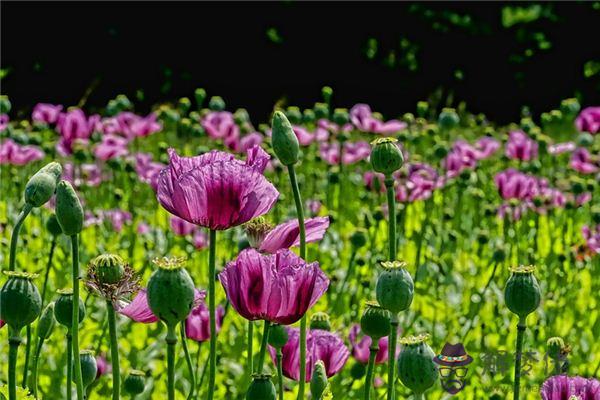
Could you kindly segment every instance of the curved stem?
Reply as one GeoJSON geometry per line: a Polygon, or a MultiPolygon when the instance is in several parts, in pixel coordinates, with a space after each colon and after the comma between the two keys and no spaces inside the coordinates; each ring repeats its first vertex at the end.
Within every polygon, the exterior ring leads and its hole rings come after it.
{"type": "MultiPolygon", "coordinates": [[[[296,177],[295,169],[293,165],[289,165],[288,168],[292,190],[294,198],[299,227],[300,239],[300,258],[306,261],[306,236],[305,229],[303,205],[296,177]]],[[[307,325],[306,314],[301,318],[300,329],[300,352],[299,356],[300,360],[300,374],[299,381],[298,400],[304,400],[305,385],[306,377],[306,331],[307,325]]]]}
{"type": "Polygon", "coordinates": [[[209,237],[210,244],[209,251],[209,288],[208,295],[210,327],[210,343],[209,366],[208,400],[213,400],[216,374],[216,328],[215,305],[215,269],[216,247],[216,230],[210,230],[209,237]]]}
{"type": "Polygon", "coordinates": [[[378,344],[378,340],[373,340],[370,349],[369,359],[367,368],[367,372],[365,377],[364,394],[364,400],[370,400],[370,394],[373,383],[373,376],[375,360],[375,357],[379,349],[378,344]]]}
{"type": "Polygon", "coordinates": [[[278,384],[279,400],[283,400],[284,398],[283,383],[282,362],[282,352],[281,348],[278,348],[277,351],[276,356],[277,364],[278,384]]]}
{"type": "Polygon", "coordinates": [[[248,321],[248,325],[247,350],[247,368],[248,378],[251,379],[253,371],[253,338],[254,322],[252,321],[248,321]]]}
{"type": "Polygon", "coordinates": [[[515,359],[514,382],[514,400],[519,400],[520,390],[521,365],[522,351],[524,332],[526,328],[525,318],[520,318],[517,327],[517,333],[516,352],[515,359]]]}
{"type": "Polygon", "coordinates": [[[26,218],[32,210],[33,206],[27,203],[26,203],[23,208],[19,215],[12,232],[10,245],[9,262],[9,271],[14,271],[15,267],[16,255],[16,248],[18,240],[18,236],[23,223],[26,218]]]}
{"type": "Polygon", "coordinates": [[[396,249],[396,209],[395,204],[394,181],[391,176],[387,176],[384,181],[386,189],[387,195],[387,199],[389,218],[388,231],[389,253],[389,261],[395,261],[397,252],[396,249]]]}
{"type": "Polygon", "coordinates": [[[26,326],[26,339],[25,356],[25,360],[23,369],[22,388],[26,388],[27,386],[27,380],[29,368],[29,364],[31,345],[32,336],[31,331],[31,326],[30,324],[26,326]]]}
{"type": "Polygon", "coordinates": [[[185,329],[185,321],[180,322],[180,333],[182,344],[184,351],[186,361],[190,377],[190,390],[188,395],[187,400],[190,400],[193,396],[195,389],[195,374],[189,351],[187,344],[185,329]]]}
{"type": "Polygon", "coordinates": [[[107,299],[106,303],[110,340],[112,370],[112,400],[119,400],[120,396],[120,376],[119,353],[116,324],[116,317],[113,305],[111,301],[107,299]]]}
{"type": "Polygon", "coordinates": [[[70,330],[66,334],[67,342],[67,360],[66,364],[67,372],[67,383],[66,387],[67,393],[67,400],[71,400],[72,396],[72,373],[73,369],[72,364],[73,357],[72,356],[73,352],[72,345],[72,335],[70,330]]]}
{"type": "Polygon", "coordinates": [[[257,362],[257,366],[256,373],[261,374],[263,370],[264,360],[265,355],[268,341],[269,331],[271,325],[269,321],[265,320],[264,323],[263,334],[261,346],[258,359],[257,362]]]}
{"type": "Polygon", "coordinates": [[[392,314],[391,319],[391,330],[389,339],[388,356],[388,387],[387,400],[393,400],[395,397],[395,360],[397,341],[397,336],[399,321],[398,314],[392,314]]]}
{"type": "Polygon", "coordinates": [[[74,368],[74,373],[78,400],[84,400],[84,391],[82,379],[81,364],[79,354],[79,301],[80,297],[79,292],[79,256],[78,235],[76,234],[71,236],[72,252],[72,273],[73,295],[72,320],[72,331],[73,335],[72,340],[74,368]]]}
{"type": "Polygon", "coordinates": [[[47,263],[46,268],[42,290],[42,304],[41,309],[44,309],[46,295],[48,279],[49,279],[49,274],[52,267],[52,263],[55,249],[56,245],[56,237],[53,236],[47,263]]]}
{"type": "Polygon", "coordinates": [[[38,337],[35,353],[34,353],[32,373],[32,385],[31,389],[34,397],[37,399],[38,383],[38,369],[39,359],[41,354],[41,350],[43,345],[44,339],[38,337]]]}
{"type": "Polygon", "coordinates": [[[8,380],[9,400],[16,400],[16,385],[17,387],[16,378],[16,367],[18,352],[18,348],[21,343],[21,339],[18,332],[12,329],[8,340],[9,342],[9,359],[8,370],[9,368],[8,380]]]}
{"type": "Polygon", "coordinates": [[[177,342],[177,338],[174,326],[168,326],[167,329],[166,341],[167,345],[167,357],[168,373],[167,380],[168,396],[168,400],[175,400],[174,378],[175,368],[175,347],[177,342]]]}

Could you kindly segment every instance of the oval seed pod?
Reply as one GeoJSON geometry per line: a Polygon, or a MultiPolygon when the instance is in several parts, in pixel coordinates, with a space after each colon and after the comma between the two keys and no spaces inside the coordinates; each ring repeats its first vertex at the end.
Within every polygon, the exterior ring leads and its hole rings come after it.
{"type": "Polygon", "coordinates": [[[46,222],[46,228],[51,235],[54,236],[58,236],[62,234],[62,229],[55,214],[51,214],[48,218],[46,222]]]}
{"type": "Polygon", "coordinates": [[[145,372],[138,370],[131,370],[126,378],[125,378],[123,387],[126,393],[133,395],[137,395],[141,393],[145,390],[145,386],[146,376],[145,372]]]}
{"type": "Polygon", "coordinates": [[[438,117],[438,124],[444,129],[450,129],[455,127],[460,123],[460,119],[454,108],[444,108],[438,117]]]}
{"type": "MultiPolygon", "coordinates": [[[[73,292],[70,288],[68,289],[62,289],[57,291],[59,298],[55,301],[54,310],[54,314],[57,322],[69,329],[73,328],[72,327],[73,299],[73,292]]],[[[84,320],[86,314],[85,305],[83,301],[79,298],[79,324],[84,320]]]]}
{"type": "Polygon", "coordinates": [[[272,124],[272,146],[275,154],[282,164],[288,166],[297,163],[299,156],[299,143],[297,138],[289,121],[283,112],[279,111],[275,111],[273,115],[272,124]]]}
{"type": "Polygon", "coordinates": [[[510,311],[522,318],[526,317],[537,309],[541,300],[541,291],[538,283],[534,275],[535,266],[520,266],[511,268],[511,275],[507,281],[504,293],[505,302],[510,311]]]}
{"type": "Polygon", "coordinates": [[[274,385],[271,380],[271,375],[267,374],[253,374],[253,379],[248,390],[246,394],[246,400],[276,400],[276,390],[274,385]]]}
{"type": "Polygon", "coordinates": [[[310,329],[319,329],[329,331],[331,330],[331,325],[329,315],[323,312],[317,312],[311,316],[310,323],[310,329]]]}
{"type": "Polygon", "coordinates": [[[352,245],[355,249],[359,249],[367,244],[367,235],[366,230],[362,229],[359,229],[352,233],[350,237],[350,241],[352,245]]]}
{"type": "Polygon", "coordinates": [[[381,264],[384,270],[379,276],[376,285],[376,294],[377,300],[382,307],[396,314],[409,308],[413,300],[414,288],[414,284],[410,273],[405,269],[406,263],[394,261],[396,262],[382,262],[381,264]]]}
{"type": "Polygon", "coordinates": [[[56,191],[56,216],[64,234],[68,236],[79,234],[83,228],[83,223],[84,215],[82,206],[72,186],[69,182],[63,180],[59,182],[56,191]]]}
{"type": "Polygon", "coordinates": [[[25,202],[34,207],[39,207],[46,203],[56,191],[58,181],[62,173],[62,168],[60,164],[56,162],[51,162],[43,167],[30,178],[25,187],[25,202]]]}
{"type": "Polygon", "coordinates": [[[383,337],[388,336],[391,328],[389,311],[383,308],[376,302],[372,301],[368,301],[366,304],[367,306],[360,320],[361,329],[364,333],[372,338],[372,340],[378,340],[383,337]]]}
{"type": "Polygon", "coordinates": [[[125,270],[125,261],[120,256],[113,254],[102,254],[92,260],[89,267],[92,268],[99,282],[106,284],[114,284],[119,282],[123,277],[125,270]]]}
{"type": "Polygon", "coordinates": [[[8,278],[0,291],[0,319],[11,328],[18,332],[24,327],[32,323],[40,315],[41,309],[41,297],[37,288],[32,281],[37,275],[23,272],[11,271],[3,271],[8,278]]]}
{"type": "Polygon", "coordinates": [[[381,173],[387,176],[400,169],[404,162],[404,158],[400,148],[396,145],[397,139],[390,137],[383,138],[379,138],[371,142],[372,149],[370,157],[371,163],[374,171],[381,173]]]}
{"type": "MultiPolygon", "coordinates": [[[[81,366],[82,380],[84,388],[88,387],[96,378],[97,374],[97,363],[93,351],[86,350],[82,350],[79,355],[80,359],[81,366]]],[[[75,373],[73,373],[73,382],[75,382],[75,373]]]]}
{"type": "Polygon", "coordinates": [[[269,328],[268,344],[277,349],[283,348],[288,341],[288,335],[286,327],[278,324],[274,324],[269,328]]]}
{"type": "Polygon", "coordinates": [[[321,399],[324,392],[327,387],[328,383],[326,371],[325,366],[322,360],[318,360],[314,366],[313,372],[310,383],[310,388],[312,399],[318,400],[321,399]]]}
{"type": "Polygon", "coordinates": [[[54,302],[50,302],[43,310],[38,323],[37,329],[37,333],[38,337],[42,340],[49,338],[51,334],[55,324],[54,309],[54,302]]]}
{"type": "Polygon", "coordinates": [[[164,258],[159,260],[154,261],[158,268],[149,279],[147,287],[147,295],[149,307],[156,316],[169,326],[173,326],[187,318],[193,307],[194,297],[194,285],[192,280],[188,273],[183,267],[183,258],[164,258]]]}
{"type": "Polygon", "coordinates": [[[428,335],[413,336],[400,339],[402,346],[402,350],[398,358],[398,374],[402,383],[416,394],[421,395],[435,383],[438,378],[437,365],[432,361],[435,356],[433,351],[426,342],[428,335]]]}

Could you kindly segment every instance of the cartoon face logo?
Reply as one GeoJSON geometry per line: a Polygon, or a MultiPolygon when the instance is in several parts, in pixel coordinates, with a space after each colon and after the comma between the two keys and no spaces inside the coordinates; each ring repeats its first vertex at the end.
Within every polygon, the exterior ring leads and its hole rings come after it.
{"type": "Polygon", "coordinates": [[[458,393],[464,388],[465,384],[464,380],[468,371],[467,365],[473,361],[472,357],[466,353],[465,349],[462,343],[452,344],[446,343],[443,348],[440,354],[435,357],[433,361],[440,366],[438,369],[441,379],[441,383],[444,390],[453,395],[458,393]]]}

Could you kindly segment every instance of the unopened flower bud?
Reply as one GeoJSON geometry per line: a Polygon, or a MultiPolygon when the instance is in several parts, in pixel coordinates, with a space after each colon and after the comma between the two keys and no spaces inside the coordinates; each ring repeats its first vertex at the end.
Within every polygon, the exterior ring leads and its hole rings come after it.
{"type": "Polygon", "coordinates": [[[213,96],[209,101],[209,109],[213,111],[222,111],[224,110],[226,106],[224,100],[219,96],[213,96]]]}
{"type": "Polygon", "coordinates": [[[54,236],[58,236],[62,234],[62,229],[55,214],[51,214],[48,218],[46,222],[46,228],[51,235],[54,236]]]}
{"type": "Polygon", "coordinates": [[[51,302],[46,306],[42,312],[38,322],[37,329],[37,336],[42,340],[49,338],[51,334],[55,324],[54,311],[54,302],[51,302]]]}
{"type": "Polygon", "coordinates": [[[83,209],[77,196],[73,188],[69,182],[62,180],[64,181],[59,182],[56,191],[56,216],[64,234],[68,236],[79,234],[83,228],[83,217],[84,219],[83,209]]]}
{"type": "Polygon", "coordinates": [[[310,383],[311,398],[316,400],[320,400],[328,384],[327,376],[325,366],[322,360],[319,360],[315,363],[310,383]]]}
{"type": "Polygon", "coordinates": [[[34,207],[39,207],[47,202],[55,192],[59,180],[62,173],[62,166],[56,162],[51,162],[40,169],[37,173],[33,175],[27,183],[25,189],[25,202],[34,207]]]}
{"type": "Polygon", "coordinates": [[[560,337],[553,337],[547,340],[547,352],[549,357],[555,360],[557,360],[560,358],[563,348],[565,348],[565,344],[562,338],[560,337]]]}
{"type": "Polygon", "coordinates": [[[137,395],[142,393],[145,389],[146,374],[142,371],[136,370],[131,370],[128,375],[125,379],[123,385],[124,391],[132,396],[137,395]]]}
{"type": "Polygon", "coordinates": [[[591,213],[592,221],[596,224],[600,224],[600,206],[593,206],[591,209],[591,213]]]}
{"type": "Polygon", "coordinates": [[[268,344],[277,349],[282,349],[288,341],[288,335],[286,327],[278,324],[274,324],[269,328],[268,344]]]}
{"type": "Polygon", "coordinates": [[[377,139],[371,142],[372,150],[370,158],[373,169],[377,172],[382,173],[388,176],[401,168],[404,162],[404,158],[400,149],[396,144],[397,140],[395,138],[387,137],[377,139]]]}
{"type": "MultiPolygon", "coordinates": [[[[97,363],[93,351],[86,350],[82,350],[79,355],[80,359],[81,367],[81,375],[84,388],[88,387],[96,378],[97,372],[97,363]]],[[[75,372],[72,375],[73,382],[75,382],[75,372]]]]}
{"type": "Polygon", "coordinates": [[[363,229],[358,229],[350,236],[350,241],[354,249],[358,249],[361,248],[367,244],[367,234],[365,230],[363,229]]]}
{"type": "Polygon", "coordinates": [[[508,280],[504,292],[505,302],[510,311],[522,318],[524,318],[538,308],[541,298],[541,291],[538,283],[534,275],[535,267],[531,266],[520,266],[511,268],[511,275],[508,280]]]}
{"type": "Polygon", "coordinates": [[[402,350],[398,358],[398,374],[402,383],[417,395],[421,395],[427,390],[432,387],[438,378],[438,373],[436,365],[433,361],[435,354],[426,342],[428,335],[418,335],[400,339],[402,350]]]}
{"type": "Polygon", "coordinates": [[[3,271],[8,278],[0,290],[0,320],[4,321],[8,326],[18,332],[24,327],[30,324],[40,315],[41,309],[41,297],[37,288],[32,282],[38,275],[15,271],[3,271]]]}
{"type": "Polygon", "coordinates": [[[253,379],[248,390],[246,394],[246,400],[276,400],[276,390],[274,385],[271,380],[271,375],[267,374],[253,374],[253,379]]]}
{"type": "Polygon", "coordinates": [[[447,156],[448,152],[449,152],[448,147],[447,145],[443,144],[439,144],[434,147],[434,154],[437,158],[442,159],[447,156]]]}
{"type": "Polygon", "coordinates": [[[117,283],[122,279],[125,269],[125,261],[120,256],[113,254],[104,254],[98,256],[91,261],[89,266],[93,271],[100,283],[109,284],[113,284],[117,283]]]}
{"type": "Polygon", "coordinates": [[[288,119],[281,111],[275,111],[273,116],[272,125],[272,147],[277,157],[282,164],[288,166],[297,163],[299,156],[299,143],[297,138],[288,119]]]}
{"type": "MultiPolygon", "coordinates": [[[[72,328],[73,304],[73,293],[72,289],[62,289],[57,291],[60,297],[56,300],[54,308],[54,314],[57,322],[64,326],[69,330],[72,328]]],[[[86,313],[85,304],[79,297],[79,324],[84,320],[86,313]]]]}
{"type": "Polygon", "coordinates": [[[455,109],[451,108],[444,108],[439,115],[438,120],[438,124],[444,129],[451,129],[455,127],[460,123],[460,119],[455,109]]]}
{"type": "Polygon", "coordinates": [[[388,336],[391,328],[389,311],[383,308],[376,302],[372,301],[368,301],[366,304],[366,308],[361,318],[360,325],[363,332],[374,340],[378,340],[382,337],[388,336]]]}
{"type": "Polygon", "coordinates": [[[317,312],[311,316],[310,325],[310,329],[319,329],[327,331],[331,331],[331,325],[329,315],[323,312],[317,312]]]}
{"type": "Polygon", "coordinates": [[[393,314],[396,314],[409,308],[412,302],[414,293],[414,284],[410,273],[405,269],[406,263],[395,261],[381,263],[383,270],[379,275],[376,285],[376,294],[377,300],[381,306],[393,314]]]}

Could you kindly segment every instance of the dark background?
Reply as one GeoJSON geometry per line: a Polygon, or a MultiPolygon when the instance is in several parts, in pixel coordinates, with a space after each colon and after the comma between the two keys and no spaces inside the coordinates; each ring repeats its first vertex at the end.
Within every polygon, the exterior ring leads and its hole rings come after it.
{"type": "Polygon", "coordinates": [[[355,2],[313,3],[287,2],[255,3],[161,3],[155,2],[111,3],[19,3],[2,1],[1,65],[7,74],[2,80],[2,93],[10,96],[14,109],[27,113],[37,101],[76,105],[89,87],[93,87],[85,108],[101,107],[118,93],[125,93],[135,102],[137,110],[144,112],[157,102],[192,96],[195,87],[205,87],[210,95],[222,95],[230,109],[246,107],[255,121],[265,121],[275,102],[283,98],[289,103],[307,107],[320,100],[320,87],[326,85],[333,86],[335,106],[349,107],[358,102],[366,102],[389,117],[414,110],[416,102],[434,95],[453,105],[464,100],[471,111],[482,112],[500,123],[518,119],[522,105],[528,105],[536,113],[557,107],[562,98],[578,96],[584,105],[599,103],[599,73],[584,77],[585,62],[600,60],[600,3],[359,3],[355,2]],[[505,7],[529,9],[534,5],[540,13],[533,21],[503,22],[502,14],[505,7]],[[378,42],[377,51],[368,58],[365,51],[370,37],[378,42]]]}

